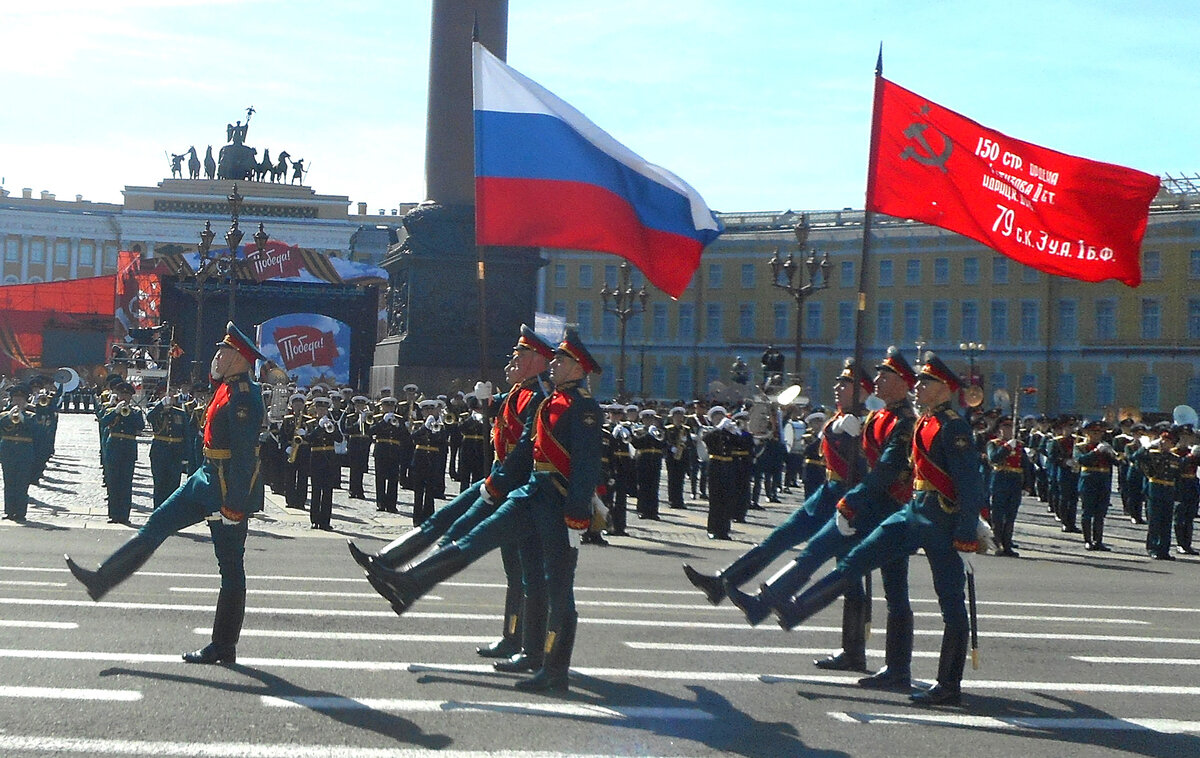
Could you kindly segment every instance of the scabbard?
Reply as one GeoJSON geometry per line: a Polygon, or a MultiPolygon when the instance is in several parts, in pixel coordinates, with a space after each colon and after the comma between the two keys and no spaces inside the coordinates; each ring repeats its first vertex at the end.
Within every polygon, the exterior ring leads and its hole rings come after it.
{"type": "Polygon", "coordinates": [[[968,572],[966,576],[967,582],[969,615],[970,627],[972,668],[977,670],[979,667],[978,644],[977,603],[977,598],[974,572],[968,572]]]}

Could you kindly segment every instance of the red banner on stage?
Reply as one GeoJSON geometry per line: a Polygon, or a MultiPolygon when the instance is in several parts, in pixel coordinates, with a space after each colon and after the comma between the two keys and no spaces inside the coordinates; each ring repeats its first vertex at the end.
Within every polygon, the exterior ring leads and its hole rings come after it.
{"type": "Polygon", "coordinates": [[[1052,274],[1087,281],[1116,279],[1134,288],[1141,283],[1140,248],[1150,205],[1159,188],[1159,178],[1136,170],[1072,156],[1011,138],[981,125],[880,77],[877,83],[875,110],[877,140],[872,149],[866,208],[887,215],[917,220],[962,234],[1024,264],[1052,274]]]}

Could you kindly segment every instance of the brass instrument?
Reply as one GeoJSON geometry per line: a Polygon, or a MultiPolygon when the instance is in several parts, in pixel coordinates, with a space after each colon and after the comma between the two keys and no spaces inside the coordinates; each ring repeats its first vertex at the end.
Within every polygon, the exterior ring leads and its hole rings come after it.
{"type": "Polygon", "coordinates": [[[681,424],[672,446],[675,450],[672,454],[674,460],[678,461],[682,460],[690,434],[685,426],[681,424]]]}
{"type": "Polygon", "coordinates": [[[630,429],[624,424],[616,424],[612,431],[612,436],[617,440],[621,442],[628,442],[631,435],[630,429]]]}
{"type": "Polygon", "coordinates": [[[10,412],[9,413],[12,423],[19,424],[23,422],[24,418],[22,410],[19,405],[14,404],[10,412]]]}
{"type": "Polygon", "coordinates": [[[655,424],[648,425],[647,433],[658,442],[661,442],[666,438],[661,428],[655,424]]]}
{"type": "Polygon", "coordinates": [[[117,405],[117,411],[120,416],[124,417],[128,417],[131,413],[131,409],[129,405],[126,401],[120,401],[117,405]]]}
{"type": "Polygon", "coordinates": [[[437,415],[432,415],[434,416],[427,417],[423,424],[425,428],[434,433],[438,433],[442,430],[444,423],[441,417],[437,415]]]}
{"type": "Polygon", "coordinates": [[[299,435],[295,435],[292,440],[291,452],[288,457],[288,464],[294,464],[297,458],[301,445],[303,444],[304,438],[299,435]]]}
{"type": "Polygon", "coordinates": [[[52,398],[48,395],[44,394],[40,394],[37,399],[37,405],[44,408],[50,406],[52,402],[52,398]]]}

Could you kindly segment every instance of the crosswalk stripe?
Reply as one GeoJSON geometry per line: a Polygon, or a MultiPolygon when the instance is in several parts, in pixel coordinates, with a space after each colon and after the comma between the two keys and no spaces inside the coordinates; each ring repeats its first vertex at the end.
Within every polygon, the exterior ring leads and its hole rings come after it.
{"type": "MultiPolygon", "coordinates": [[[[247,588],[247,595],[294,597],[324,597],[352,599],[380,600],[380,596],[375,592],[369,592],[289,590],[259,589],[247,588]]],[[[179,593],[208,594],[216,595],[219,591],[219,587],[170,587],[168,591],[179,593]]],[[[421,600],[444,601],[444,597],[436,595],[424,595],[421,600]]]]}
{"type": "Polygon", "coordinates": [[[636,706],[618,706],[560,702],[511,702],[497,701],[487,702],[354,698],[334,696],[307,696],[289,697],[261,696],[262,705],[270,707],[299,707],[322,711],[347,710],[369,710],[414,713],[449,712],[482,712],[525,715],[548,715],[607,720],[653,719],[658,720],[712,720],[714,715],[699,708],[636,706]]]}
{"type": "Polygon", "coordinates": [[[0,627],[23,628],[38,628],[68,630],[78,629],[79,624],[74,622],[58,622],[48,621],[20,620],[0,619],[0,627]]]}
{"type": "Polygon", "coordinates": [[[868,713],[829,711],[828,716],[845,723],[879,725],[933,725],[1014,730],[1063,731],[1149,731],[1168,734],[1175,734],[1200,732],[1200,721],[1148,718],[1080,718],[979,716],[960,714],[868,713]]]}
{"type": "MultiPolygon", "coordinates": [[[[830,653],[830,648],[774,647],[727,645],[624,641],[624,645],[632,649],[643,650],[686,652],[705,652],[798,655],[824,655],[830,653]]],[[[938,658],[940,653],[932,651],[914,651],[911,655],[915,658],[938,658]]],[[[866,655],[881,658],[885,652],[881,649],[866,649],[866,655]]]]}
{"type": "Polygon", "coordinates": [[[117,690],[74,688],[33,687],[19,686],[0,686],[0,697],[8,698],[105,701],[136,701],[142,699],[142,692],[134,690],[117,690]]]}
{"type": "MultiPolygon", "coordinates": [[[[241,629],[240,637],[285,638],[354,641],[383,641],[469,644],[489,642],[495,639],[495,635],[488,636],[484,635],[411,634],[393,633],[333,632],[294,630],[275,630],[241,629]]],[[[212,628],[198,627],[192,630],[196,635],[211,636],[212,628]]]]}
{"type": "MultiPolygon", "coordinates": [[[[659,670],[599,667],[572,667],[574,674],[599,678],[721,682],[787,682],[820,685],[841,685],[856,684],[860,676],[757,673],[744,671],[659,670]]],[[[496,674],[490,664],[451,664],[403,661],[335,660],[284,658],[251,658],[239,656],[239,663],[248,666],[341,670],[463,673],[476,674],[496,674]]],[[[1055,682],[999,680],[963,680],[962,688],[972,690],[1008,690],[1042,692],[1073,692],[1141,694],[1200,695],[1200,686],[1147,685],[1085,682],[1055,682]]],[[[172,654],[128,653],[84,651],[0,649],[0,657],[37,660],[77,660],[138,663],[177,663],[180,656],[172,654]]]]}
{"type": "Polygon", "coordinates": [[[1161,665],[1200,666],[1200,659],[1173,658],[1106,656],[1071,656],[1075,660],[1088,663],[1111,664],[1138,664],[1161,665]]]}
{"type": "Polygon", "coordinates": [[[464,750],[446,749],[441,746],[400,748],[377,748],[337,745],[318,745],[294,743],[280,743],[270,744],[204,741],[200,742],[184,742],[6,735],[0,734],[0,754],[18,751],[49,753],[72,753],[88,755],[134,755],[177,756],[183,758],[427,758],[434,747],[439,748],[435,754],[441,758],[603,758],[599,755],[564,753],[560,751],[488,750],[464,750]]]}
{"type": "Polygon", "coordinates": [[[67,587],[66,582],[35,581],[31,580],[0,580],[0,586],[55,587],[67,587]]]}

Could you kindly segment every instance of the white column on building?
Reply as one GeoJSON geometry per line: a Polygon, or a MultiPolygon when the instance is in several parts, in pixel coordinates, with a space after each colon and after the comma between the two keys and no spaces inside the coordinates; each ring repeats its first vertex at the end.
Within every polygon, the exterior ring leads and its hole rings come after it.
{"type": "Polygon", "coordinates": [[[101,276],[103,260],[107,243],[101,239],[97,239],[93,241],[95,245],[94,258],[94,267],[93,276],[101,276]]]}
{"type": "Polygon", "coordinates": [[[56,249],[57,237],[47,236],[45,240],[45,264],[43,282],[50,282],[54,280],[53,273],[53,269],[56,253],[56,249]]]}
{"type": "Polygon", "coordinates": [[[20,280],[22,283],[27,282],[29,275],[30,238],[26,235],[21,235],[20,240],[20,259],[21,265],[20,280]]]}
{"type": "Polygon", "coordinates": [[[73,280],[77,278],[78,274],[79,253],[80,241],[80,237],[71,237],[69,240],[69,258],[70,266],[68,278],[73,280]]]}

